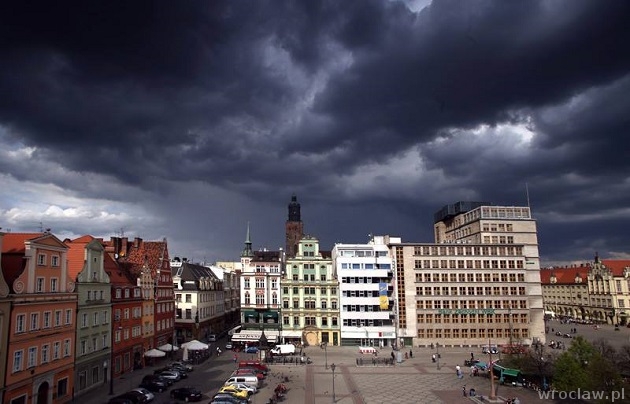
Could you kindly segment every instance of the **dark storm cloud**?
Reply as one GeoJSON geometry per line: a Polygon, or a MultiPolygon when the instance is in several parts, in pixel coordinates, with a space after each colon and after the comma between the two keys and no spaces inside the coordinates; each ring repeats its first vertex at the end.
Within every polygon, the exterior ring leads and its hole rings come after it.
{"type": "MultiPolygon", "coordinates": [[[[630,195],[627,188],[630,67],[628,18],[630,3],[619,1],[472,1],[437,0],[419,12],[410,11],[402,1],[256,1],[10,2],[0,6],[0,142],[32,148],[37,172],[26,158],[17,163],[0,162],[4,172],[19,180],[48,181],[75,192],[101,197],[104,191],[91,184],[93,176],[76,180],[77,173],[96,173],[123,185],[111,187],[111,199],[133,199],[126,185],[133,185],[166,198],[176,183],[206,184],[227,191],[219,205],[229,207],[229,192],[282,207],[292,192],[309,196],[321,215],[343,215],[344,234],[331,235],[339,229],[319,227],[328,242],[351,238],[351,232],[394,232],[410,240],[430,241],[432,213],[453,199],[487,200],[499,204],[524,204],[525,182],[529,183],[535,208],[545,220],[540,235],[547,240],[551,222],[562,233],[573,214],[593,229],[592,245],[610,238],[612,251],[622,251],[623,238],[605,237],[607,226],[595,224],[595,216],[609,219],[630,195]],[[399,178],[392,175],[396,168],[409,170],[399,178]],[[398,159],[413,167],[397,167],[398,159]],[[49,161],[59,168],[45,170],[49,161]]],[[[628,216],[620,215],[619,222],[628,224],[628,216]]],[[[566,250],[577,247],[565,241],[566,250]]]]}

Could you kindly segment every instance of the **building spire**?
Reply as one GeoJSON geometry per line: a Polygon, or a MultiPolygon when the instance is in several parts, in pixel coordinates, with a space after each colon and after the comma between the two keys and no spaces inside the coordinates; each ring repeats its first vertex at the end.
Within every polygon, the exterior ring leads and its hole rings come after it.
{"type": "Polygon", "coordinates": [[[248,221],[247,226],[247,230],[246,234],[245,247],[241,255],[241,257],[253,257],[252,246],[252,244],[250,236],[250,224],[248,221]]]}

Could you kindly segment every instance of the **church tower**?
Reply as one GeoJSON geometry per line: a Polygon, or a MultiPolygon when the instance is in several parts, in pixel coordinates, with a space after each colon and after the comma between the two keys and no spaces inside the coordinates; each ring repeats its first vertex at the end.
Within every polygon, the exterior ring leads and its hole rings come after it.
{"type": "Polygon", "coordinates": [[[295,257],[300,240],[303,236],[303,223],[301,220],[300,205],[297,201],[295,193],[291,198],[291,202],[288,205],[288,219],[285,226],[286,234],[285,233],[286,239],[286,255],[288,258],[295,257]]]}
{"type": "Polygon", "coordinates": [[[252,243],[250,237],[250,226],[248,221],[247,226],[247,231],[246,235],[245,246],[241,254],[241,263],[244,271],[248,267],[254,255],[252,249],[252,243]]]}

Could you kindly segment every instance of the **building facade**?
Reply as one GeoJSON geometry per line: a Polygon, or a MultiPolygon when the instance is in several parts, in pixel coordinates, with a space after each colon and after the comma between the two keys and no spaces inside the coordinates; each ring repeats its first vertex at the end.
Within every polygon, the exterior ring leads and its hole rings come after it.
{"type": "Polygon", "coordinates": [[[630,307],[630,260],[602,260],[596,255],[595,259],[588,274],[588,292],[591,305],[590,316],[598,322],[612,324],[619,324],[624,325],[628,324],[628,319],[630,307]]]}
{"type": "Polygon", "coordinates": [[[111,352],[111,296],[110,279],[104,269],[105,250],[101,242],[90,236],[84,236],[76,239],[63,241],[69,246],[68,255],[68,273],[75,282],[78,299],[74,374],[75,384],[75,396],[79,396],[101,385],[106,381],[107,367],[111,352]]]}
{"type": "Polygon", "coordinates": [[[281,326],[280,317],[280,299],[281,291],[280,284],[284,262],[284,252],[267,250],[253,251],[250,236],[250,230],[248,225],[245,247],[241,255],[241,261],[242,271],[240,275],[241,327],[241,332],[232,336],[232,341],[239,343],[258,342],[263,330],[269,343],[278,343],[279,339],[281,326]]]}
{"type": "Polygon", "coordinates": [[[563,317],[585,319],[589,319],[592,314],[587,277],[590,270],[590,265],[581,264],[565,267],[554,267],[541,269],[541,284],[542,288],[545,313],[546,318],[563,317]]]}
{"type": "Polygon", "coordinates": [[[293,341],[313,346],[323,343],[334,345],[340,345],[340,335],[338,283],[334,275],[330,251],[321,251],[319,247],[319,240],[310,236],[305,236],[298,243],[296,252],[293,257],[287,258],[284,274],[280,283],[282,291],[282,306],[281,310],[282,326],[281,338],[284,342],[293,341]]]}
{"type": "Polygon", "coordinates": [[[176,314],[176,336],[178,344],[195,339],[207,341],[210,334],[217,334],[224,330],[224,306],[223,283],[209,267],[197,264],[175,260],[170,264],[173,271],[173,284],[175,288],[175,299],[177,303],[176,314]]]}
{"type": "Polygon", "coordinates": [[[397,298],[400,309],[399,328],[406,341],[416,346],[439,343],[444,345],[475,346],[489,344],[531,344],[537,341],[545,342],[544,317],[536,225],[528,207],[494,206],[476,202],[460,202],[447,206],[435,214],[435,243],[390,243],[395,261],[397,298]]]}
{"type": "MultiPolygon", "coordinates": [[[[398,340],[396,322],[397,311],[394,291],[393,260],[389,250],[388,243],[393,242],[399,242],[401,238],[391,238],[387,236],[375,236],[366,244],[336,244],[332,251],[332,262],[339,286],[340,314],[340,323],[337,323],[335,318],[332,319],[333,326],[340,326],[342,345],[356,345],[382,347],[395,346],[398,340]]],[[[331,289],[331,294],[337,291],[331,289]]]]}
{"type": "Polygon", "coordinates": [[[285,253],[287,258],[292,258],[298,253],[298,245],[303,235],[303,223],[301,219],[301,206],[297,201],[297,195],[292,195],[290,203],[288,205],[288,218],[285,224],[285,253]]]}
{"type": "Polygon", "coordinates": [[[62,403],[71,400],[74,387],[75,338],[77,299],[74,281],[68,276],[67,257],[68,246],[49,232],[39,233],[9,233],[4,235],[2,249],[2,269],[4,277],[10,287],[10,298],[12,305],[7,351],[6,386],[3,399],[4,403],[18,404],[35,402],[42,403],[62,403]]]}

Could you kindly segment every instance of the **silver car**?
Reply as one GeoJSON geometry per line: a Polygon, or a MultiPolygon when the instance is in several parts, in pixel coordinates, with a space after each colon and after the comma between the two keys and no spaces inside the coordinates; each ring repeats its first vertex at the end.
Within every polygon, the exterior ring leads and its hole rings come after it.
{"type": "Polygon", "coordinates": [[[140,388],[135,388],[130,391],[135,391],[140,393],[144,395],[146,397],[147,401],[148,402],[153,401],[155,397],[153,393],[147,389],[146,388],[138,387],[140,388]]]}

